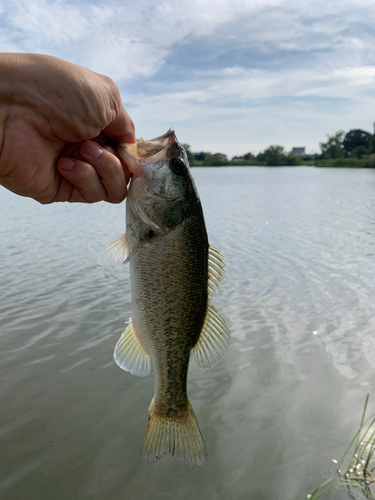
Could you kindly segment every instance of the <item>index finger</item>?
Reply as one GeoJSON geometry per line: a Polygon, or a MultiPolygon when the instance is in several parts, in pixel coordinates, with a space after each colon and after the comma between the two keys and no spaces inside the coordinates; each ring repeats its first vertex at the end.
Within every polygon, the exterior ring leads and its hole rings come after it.
{"type": "Polygon", "coordinates": [[[117,141],[129,143],[136,143],[135,128],[134,123],[130,116],[125,109],[121,103],[120,109],[116,117],[113,122],[104,129],[103,132],[106,136],[114,139],[117,141]]]}

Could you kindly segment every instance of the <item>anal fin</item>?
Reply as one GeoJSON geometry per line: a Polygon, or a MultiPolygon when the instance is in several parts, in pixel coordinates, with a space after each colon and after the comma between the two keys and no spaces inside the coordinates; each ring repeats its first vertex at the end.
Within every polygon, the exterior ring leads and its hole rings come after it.
{"type": "Polygon", "coordinates": [[[218,249],[210,245],[209,247],[208,264],[209,275],[208,278],[208,288],[209,298],[212,298],[217,291],[221,285],[224,277],[223,275],[226,273],[224,269],[226,266],[223,261],[224,257],[220,253],[218,249]]]}
{"type": "Polygon", "coordinates": [[[114,354],[114,358],[118,366],[124,370],[131,373],[133,375],[141,376],[143,377],[149,375],[151,368],[151,357],[143,348],[135,333],[131,319],[130,320],[128,325],[122,334],[115,347],[114,354]]]}
{"type": "Polygon", "coordinates": [[[209,301],[206,315],[202,330],[198,341],[192,350],[196,362],[199,368],[206,369],[210,368],[218,363],[222,358],[228,349],[230,341],[230,333],[224,321],[210,302],[209,301]]]}

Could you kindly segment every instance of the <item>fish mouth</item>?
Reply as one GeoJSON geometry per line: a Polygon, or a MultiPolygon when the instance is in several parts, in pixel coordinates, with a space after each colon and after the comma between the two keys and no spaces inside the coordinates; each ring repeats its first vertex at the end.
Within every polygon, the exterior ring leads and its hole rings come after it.
{"type": "Polygon", "coordinates": [[[138,155],[142,158],[146,158],[155,154],[174,143],[177,142],[175,131],[172,127],[166,133],[156,138],[146,141],[142,139],[137,143],[138,147],[138,155]]]}
{"type": "Polygon", "coordinates": [[[119,143],[118,148],[119,155],[125,162],[134,178],[140,177],[142,175],[143,167],[152,163],[156,163],[165,159],[182,150],[182,148],[178,142],[174,129],[170,128],[165,134],[150,140],[145,140],[142,138],[137,143],[133,144],[119,143]]]}
{"type": "Polygon", "coordinates": [[[147,141],[141,138],[141,139],[137,144],[137,153],[140,158],[144,160],[147,165],[150,162],[146,160],[152,157],[154,163],[163,159],[164,159],[162,154],[159,153],[164,152],[166,157],[171,147],[171,145],[173,150],[176,146],[181,148],[178,142],[174,129],[170,128],[166,133],[156,138],[147,141]]]}

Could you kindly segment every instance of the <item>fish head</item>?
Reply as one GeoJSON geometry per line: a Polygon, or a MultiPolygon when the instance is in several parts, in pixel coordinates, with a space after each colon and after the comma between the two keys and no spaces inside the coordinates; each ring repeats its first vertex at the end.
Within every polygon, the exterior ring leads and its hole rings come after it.
{"type": "Polygon", "coordinates": [[[146,224],[155,232],[165,234],[183,222],[183,220],[191,214],[199,201],[198,195],[191,175],[186,152],[177,140],[174,130],[170,129],[167,133],[160,137],[147,141],[142,140],[137,143],[137,153],[139,160],[134,170],[127,201],[128,207],[146,224]]]}

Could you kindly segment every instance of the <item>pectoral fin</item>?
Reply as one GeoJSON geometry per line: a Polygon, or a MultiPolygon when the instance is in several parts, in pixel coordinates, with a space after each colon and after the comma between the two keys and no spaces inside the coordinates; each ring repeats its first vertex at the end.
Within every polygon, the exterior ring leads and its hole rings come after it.
{"type": "Polygon", "coordinates": [[[220,361],[228,349],[230,340],[230,335],[229,331],[220,315],[217,312],[213,305],[209,302],[203,327],[198,341],[192,350],[196,362],[199,368],[206,369],[210,368],[220,361]]]}
{"type": "Polygon", "coordinates": [[[151,230],[140,239],[130,252],[128,239],[126,233],[118,237],[106,246],[99,256],[98,259],[98,265],[109,265],[118,263],[122,263],[127,264],[130,260],[138,251],[153,235],[153,231],[151,230]]]}
{"type": "Polygon", "coordinates": [[[118,366],[124,370],[131,373],[133,375],[142,376],[147,376],[151,370],[151,357],[144,349],[135,333],[131,319],[130,319],[129,324],[124,331],[116,345],[114,352],[114,358],[118,366]]]}
{"type": "Polygon", "coordinates": [[[105,247],[101,253],[98,258],[98,265],[109,265],[117,263],[124,263],[128,260],[129,254],[129,245],[127,236],[124,234],[114,240],[105,247]]]}

